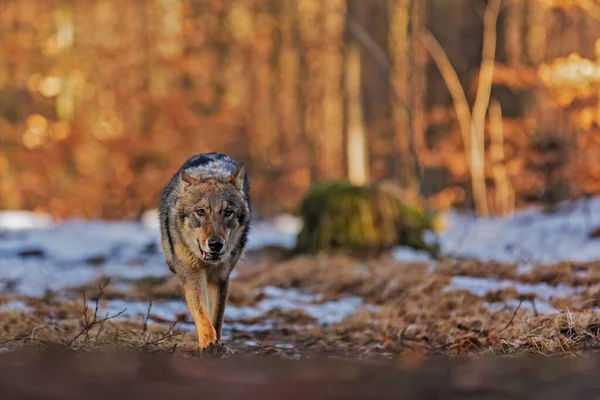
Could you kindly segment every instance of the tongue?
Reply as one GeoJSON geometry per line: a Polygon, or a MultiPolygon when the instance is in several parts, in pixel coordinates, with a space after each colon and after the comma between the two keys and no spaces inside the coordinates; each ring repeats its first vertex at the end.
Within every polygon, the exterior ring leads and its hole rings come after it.
{"type": "Polygon", "coordinates": [[[208,255],[209,254],[203,251],[202,253],[203,257],[203,260],[206,260],[208,255]]]}

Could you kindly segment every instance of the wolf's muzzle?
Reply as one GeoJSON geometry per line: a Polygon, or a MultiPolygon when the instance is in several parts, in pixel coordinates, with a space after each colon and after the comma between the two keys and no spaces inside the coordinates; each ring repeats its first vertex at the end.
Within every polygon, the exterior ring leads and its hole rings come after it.
{"type": "Polygon", "coordinates": [[[224,247],[224,241],[219,238],[220,244],[215,244],[214,240],[211,244],[211,241],[215,239],[215,238],[208,240],[208,246],[211,251],[209,252],[204,251],[201,245],[199,240],[197,240],[199,249],[201,253],[203,261],[220,261],[222,258],[224,253],[222,251],[224,247]],[[220,250],[215,251],[216,247],[220,250]]]}

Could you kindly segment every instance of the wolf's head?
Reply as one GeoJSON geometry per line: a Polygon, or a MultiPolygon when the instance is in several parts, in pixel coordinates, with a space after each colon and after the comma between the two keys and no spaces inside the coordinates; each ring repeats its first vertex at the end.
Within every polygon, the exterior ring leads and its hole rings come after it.
{"type": "Polygon", "coordinates": [[[194,178],[182,169],[181,173],[182,195],[180,199],[179,208],[182,224],[183,238],[190,250],[205,263],[215,264],[227,261],[235,249],[244,230],[249,221],[249,206],[243,191],[245,172],[244,164],[240,163],[234,173],[225,180],[194,178]]]}

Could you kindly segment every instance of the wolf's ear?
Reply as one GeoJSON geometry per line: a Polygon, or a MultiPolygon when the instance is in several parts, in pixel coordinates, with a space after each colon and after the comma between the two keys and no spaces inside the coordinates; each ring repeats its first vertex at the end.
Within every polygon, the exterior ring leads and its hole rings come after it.
{"type": "Polygon", "coordinates": [[[183,181],[191,185],[194,185],[198,183],[199,182],[198,179],[194,178],[188,174],[185,170],[182,170],[180,174],[182,181],[183,181]]]}
{"type": "Polygon", "coordinates": [[[245,176],[245,165],[243,162],[239,164],[237,168],[232,175],[227,178],[227,182],[233,184],[238,190],[242,190],[245,176]]]}

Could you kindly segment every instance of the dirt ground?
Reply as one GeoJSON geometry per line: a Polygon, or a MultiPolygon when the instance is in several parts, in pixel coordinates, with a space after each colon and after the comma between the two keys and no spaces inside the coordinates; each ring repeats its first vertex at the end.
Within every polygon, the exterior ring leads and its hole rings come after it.
{"type": "Polygon", "coordinates": [[[537,358],[506,359],[497,357],[435,358],[417,366],[399,366],[393,362],[381,363],[353,362],[337,360],[312,360],[288,361],[270,357],[236,357],[225,360],[217,360],[147,355],[136,352],[92,354],[47,352],[40,354],[16,352],[0,355],[0,394],[3,399],[128,399],[133,398],[156,399],[172,398],[183,399],[191,398],[298,399],[467,399],[597,399],[600,395],[600,357],[586,357],[573,360],[537,358]]]}

